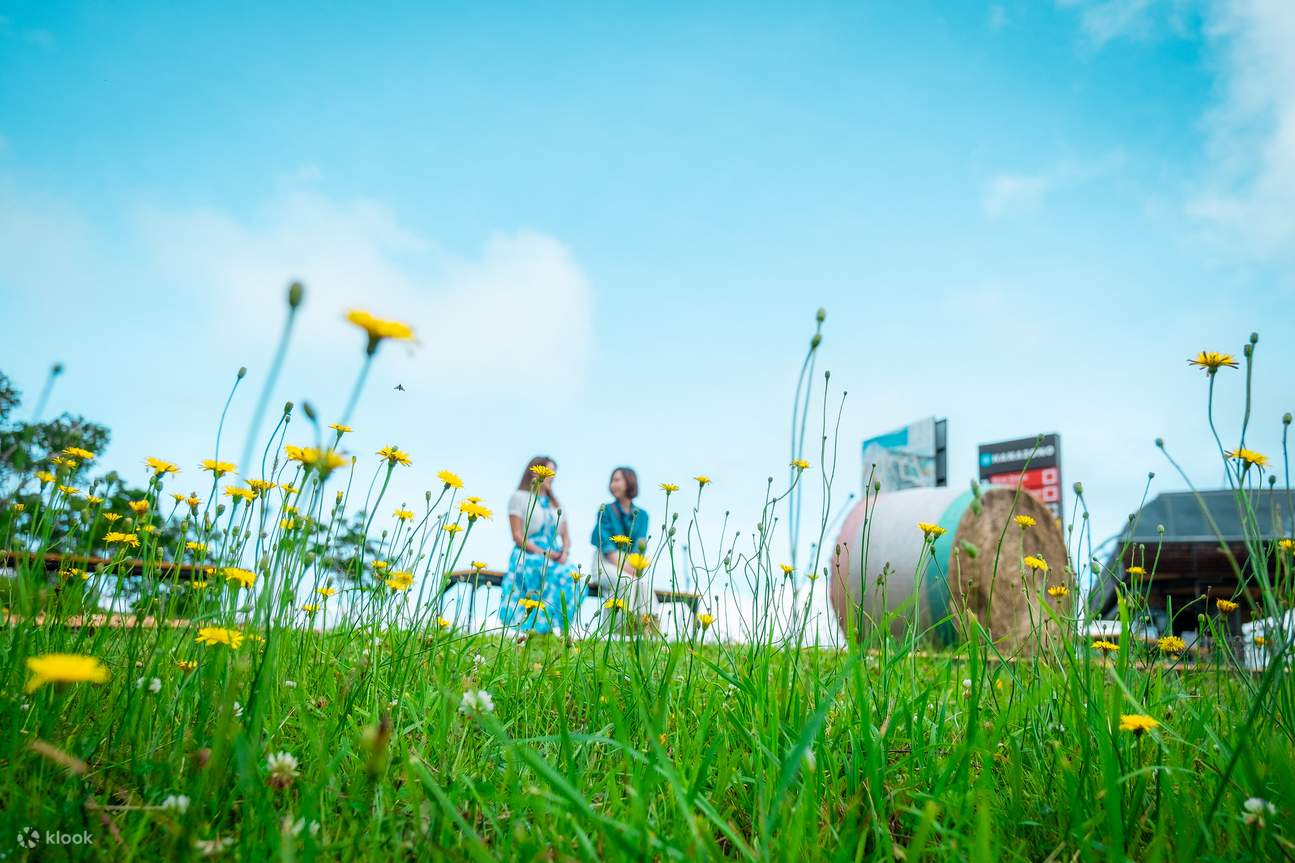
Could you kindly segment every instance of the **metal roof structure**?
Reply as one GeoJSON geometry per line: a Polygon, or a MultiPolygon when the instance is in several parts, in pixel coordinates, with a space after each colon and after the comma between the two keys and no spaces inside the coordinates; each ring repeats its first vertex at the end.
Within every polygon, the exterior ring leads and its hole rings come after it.
{"type": "Polygon", "coordinates": [[[1104,565],[1104,584],[1096,585],[1089,595],[1089,610],[1102,616],[1115,608],[1115,586],[1127,580],[1127,566],[1142,565],[1150,572],[1154,561],[1153,585],[1163,595],[1174,597],[1174,605],[1180,608],[1201,596],[1230,594],[1238,584],[1225,547],[1244,570],[1248,554],[1247,539],[1257,536],[1267,541],[1295,534],[1295,491],[1272,488],[1240,491],[1230,489],[1161,493],[1133,515],[1104,565]],[[1145,546],[1145,563],[1142,556],[1141,546],[1145,546]]]}

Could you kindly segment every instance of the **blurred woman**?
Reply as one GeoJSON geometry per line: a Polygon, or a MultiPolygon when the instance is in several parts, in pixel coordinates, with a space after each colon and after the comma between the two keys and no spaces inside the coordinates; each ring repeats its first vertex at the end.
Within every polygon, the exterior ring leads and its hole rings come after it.
{"type": "Polygon", "coordinates": [[[500,616],[505,624],[521,630],[541,633],[568,629],[568,622],[575,617],[584,586],[572,579],[573,567],[568,563],[570,543],[566,521],[559,513],[560,505],[553,492],[556,463],[548,456],[536,456],[530,460],[508,505],[508,515],[514,546],[503,582],[500,616]]]}
{"type": "Polygon", "coordinates": [[[618,615],[629,617],[649,627],[655,627],[658,622],[653,612],[655,596],[650,580],[634,572],[627,562],[628,555],[645,550],[650,519],[648,513],[633,503],[638,494],[637,473],[630,467],[616,467],[611,474],[608,488],[614,500],[601,506],[590,538],[595,550],[590,578],[601,587],[601,595],[613,602],[612,608],[603,608],[602,619],[609,629],[618,615]],[[625,609],[618,608],[617,599],[624,601],[625,609]]]}

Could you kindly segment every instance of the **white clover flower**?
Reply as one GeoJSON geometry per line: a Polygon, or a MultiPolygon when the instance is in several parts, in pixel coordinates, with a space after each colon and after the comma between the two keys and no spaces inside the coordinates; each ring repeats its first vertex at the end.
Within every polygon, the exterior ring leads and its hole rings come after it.
{"type": "Polygon", "coordinates": [[[1265,818],[1274,816],[1277,810],[1274,804],[1262,798],[1252,797],[1246,800],[1243,805],[1243,819],[1246,824],[1262,828],[1266,826],[1265,818]]]}
{"type": "Polygon", "coordinates": [[[472,660],[474,667],[479,667],[486,662],[486,658],[482,654],[476,653],[472,660]]]}
{"type": "Polygon", "coordinates": [[[964,689],[970,689],[972,686],[972,680],[968,678],[962,680],[962,685],[964,689]]]}
{"type": "Polygon", "coordinates": [[[233,845],[235,840],[230,837],[214,837],[210,839],[195,839],[194,843],[197,850],[205,857],[212,857],[217,856],[233,845]]]}
{"type": "Polygon", "coordinates": [[[284,688],[291,689],[295,688],[297,686],[296,682],[290,679],[285,679],[282,684],[284,688]]]}
{"type": "Polygon", "coordinates": [[[233,704],[232,713],[235,718],[242,718],[244,712],[243,707],[238,701],[234,701],[233,704]]]}
{"type": "Polygon", "coordinates": [[[151,693],[156,694],[162,689],[162,681],[156,677],[151,678],[143,677],[139,677],[136,681],[136,687],[141,689],[146,687],[151,693]]]}
{"type": "Polygon", "coordinates": [[[281,751],[267,756],[267,767],[272,774],[290,775],[294,776],[298,775],[299,762],[292,754],[286,751],[281,751]]]}
{"type": "Polygon", "coordinates": [[[459,709],[462,714],[470,715],[493,712],[495,708],[493,700],[489,692],[485,690],[468,690],[463,693],[459,709]]]}
{"type": "Polygon", "coordinates": [[[161,803],[162,810],[171,811],[180,814],[184,814],[189,807],[190,799],[187,795],[177,795],[173,794],[167,796],[161,803]]]}
{"type": "Polygon", "coordinates": [[[294,821],[290,816],[286,816],[282,819],[281,826],[281,832],[290,835],[295,838],[300,837],[302,833],[308,831],[311,836],[317,836],[321,828],[320,822],[316,820],[312,820],[308,822],[303,818],[299,818],[294,821]]]}

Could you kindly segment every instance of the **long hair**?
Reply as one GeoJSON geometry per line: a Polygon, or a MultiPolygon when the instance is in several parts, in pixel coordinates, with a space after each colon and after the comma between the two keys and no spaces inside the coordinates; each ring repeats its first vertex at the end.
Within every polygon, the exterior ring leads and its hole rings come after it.
{"type": "MultiPolygon", "coordinates": [[[[556,470],[556,461],[549,456],[538,455],[531,458],[523,472],[518,486],[519,490],[529,492],[536,477],[531,471],[532,467],[545,464],[552,465],[556,470]]],[[[556,509],[560,508],[560,503],[554,494],[549,490],[546,495],[551,505],[556,509]]]]}
{"type": "Polygon", "coordinates": [[[613,469],[609,478],[609,486],[616,473],[620,472],[623,476],[625,483],[627,497],[632,500],[638,496],[639,490],[637,475],[634,469],[626,466],[621,466],[613,469]]]}

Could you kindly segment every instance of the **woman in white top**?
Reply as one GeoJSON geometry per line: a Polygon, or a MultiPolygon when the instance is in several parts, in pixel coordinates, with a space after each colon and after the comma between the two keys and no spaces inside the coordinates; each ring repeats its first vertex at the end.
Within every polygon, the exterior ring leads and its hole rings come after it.
{"type": "Polygon", "coordinates": [[[566,630],[575,617],[584,587],[573,578],[574,568],[568,563],[570,542],[566,522],[552,489],[556,463],[546,455],[531,459],[523,473],[518,489],[509,500],[508,513],[514,546],[503,582],[500,616],[505,624],[523,630],[546,634],[555,629],[566,630]]]}

